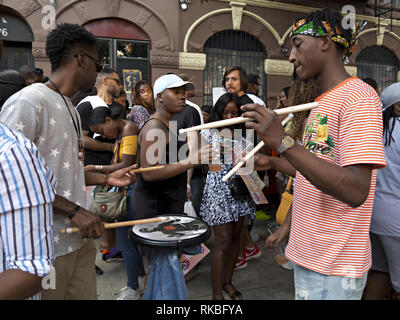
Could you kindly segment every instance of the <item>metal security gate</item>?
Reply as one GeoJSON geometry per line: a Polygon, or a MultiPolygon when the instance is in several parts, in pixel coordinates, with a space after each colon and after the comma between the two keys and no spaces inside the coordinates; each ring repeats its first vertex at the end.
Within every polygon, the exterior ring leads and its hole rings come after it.
{"type": "Polygon", "coordinates": [[[204,104],[212,105],[213,101],[212,97],[213,87],[221,87],[224,73],[227,68],[234,66],[240,66],[246,70],[247,74],[257,74],[260,78],[261,83],[260,86],[259,97],[265,101],[266,95],[266,79],[264,69],[264,61],[267,57],[264,45],[255,37],[245,31],[225,30],[215,34],[206,41],[203,51],[206,55],[206,66],[204,70],[204,104]]]}
{"type": "Polygon", "coordinates": [[[397,81],[397,74],[399,70],[399,61],[392,51],[384,47],[380,46],[373,46],[365,49],[360,52],[356,59],[357,72],[357,76],[362,79],[363,78],[370,78],[374,79],[377,83],[381,93],[387,86],[397,81]]]}

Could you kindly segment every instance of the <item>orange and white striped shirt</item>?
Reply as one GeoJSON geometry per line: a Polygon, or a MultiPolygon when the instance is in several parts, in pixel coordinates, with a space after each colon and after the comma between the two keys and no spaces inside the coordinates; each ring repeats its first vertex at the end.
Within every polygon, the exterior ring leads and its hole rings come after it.
{"type": "Polygon", "coordinates": [[[358,78],[353,77],[346,80],[316,99],[319,103],[319,107],[311,111],[304,133],[303,144],[308,150],[320,158],[342,167],[357,164],[373,164],[374,168],[372,172],[370,192],[366,201],[359,207],[353,208],[316,188],[297,171],[295,182],[290,237],[286,252],[287,258],[301,266],[326,275],[360,277],[369,270],[371,263],[371,252],[369,236],[369,231],[376,183],[377,169],[386,165],[382,140],[382,115],[381,102],[378,95],[373,89],[358,78]]]}

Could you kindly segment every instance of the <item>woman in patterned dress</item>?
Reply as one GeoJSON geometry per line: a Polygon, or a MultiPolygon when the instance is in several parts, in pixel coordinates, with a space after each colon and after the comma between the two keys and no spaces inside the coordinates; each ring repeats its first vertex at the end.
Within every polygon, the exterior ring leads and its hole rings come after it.
{"type": "MultiPolygon", "coordinates": [[[[215,238],[215,248],[213,249],[211,266],[212,274],[213,300],[223,299],[222,289],[233,299],[238,300],[242,299],[241,293],[235,289],[232,283],[232,278],[238,253],[240,233],[245,215],[250,214],[254,220],[256,214],[255,205],[253,201],[250,197],[245,200],[237,200],[232,197],[228,182],[222,182],[222,177],[233,168],[233,164],[221,164],[222,169],[218,172],[208,172],[201,205],[200,214],[202,218],[208,225],[212,226],[215,238]]],[[[228,93],[220,97],[212,110],[211,121],[217,121],[237,117],[241,115],[240,107],[242,104],[240,99],[236,94],[228,93]]],[[[208,140],[211,145],[216,146],[220,145],[224,140],[219,134],[217,130],[205,130],[200,133],[208,140]]],[[[233,130],[241,128],[241,124],[239,127],[233,126],[225,129],[231,130],[233,136],[233,130]]],[[[245,140],[241,138],[240,144],[245,144],[245,140]]]]}

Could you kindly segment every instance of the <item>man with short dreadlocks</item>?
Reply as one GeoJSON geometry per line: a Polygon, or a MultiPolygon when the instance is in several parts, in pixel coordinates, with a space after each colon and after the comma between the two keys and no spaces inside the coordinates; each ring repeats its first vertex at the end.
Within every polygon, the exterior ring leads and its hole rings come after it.
{"type": "Polygon", "coordinates": [[[293,64],[297,75],[303,82],[314,78],[323,93],[316,100],[319,104],[318,108],[312,110],[307,122],[302,145],[295,142],[285,133],[276,113],[256,105],[243,105],[244,117],[250,117],[255,120],[246,123],[246,127],[255,129],[267,146],[284,156],[280,159],[257,155],[255,161],[256,169],[276,169],[296,177],[294,189],[292,219],[289,242],[284,255],[294,263],[294,274],[296,299],[360,299],[366,282],[367,272],[371,266],[371,253],[369,232],[376,180],[377,169],[386,165],[382,141],[382,121],[381,102],[375,90],[358,78],[349,76],[345,70],[344,63],[355,48],[357,34],[365,22],[358,23],[354,29],[344,29],[341,14],[326,9],[313,12],[306,17],[298,20],[293,25],[290,40],[292,47],[289,60],[293,64]]]}
{"type": "MultiPolygon", "coordinates": [[[[32,84],[16,93],[6,101],[0,113],[0,120],[10,127],[19,131],[36,145],[47,165],[58,181],[55,191],[55,199],[53,204],[54,218],[51,212],[47,215],[54,241],[54,250],[55,286],[43,291],[41,296],[45,300],[85,300],[96,299],[96,280],[95,267],[96,251],[93,240],[87,239],[100,237],[105,230],[102,220],[96,215],[86,209],[85,185],[107,185],[119,186],[132,184],[131,176],[126,174],[132,167],[119,170],[110,174],[84,171],[83,137],[80,117],[70,99],[78,90],[85,91],[93,87],[98,72],[102,70],[102,64],[98,59],[98,53],[96,47],[96,38],[84,28],[75,24],[62,23],[50,32],[46,40],[46,53],[50,61],[52,73],[48,82],[32,84]],[[80,229],[80,233],[63,235],[61,230],[74,225],[80,229]]],[[[42,256],[43,247],[36,248],[32,243],[35,255],[42,256]]],[[[26,219],[21,216],[19,227],[23,230],[26,219]]],[[[37,194],[32,194],[30,202],[37,201],[37,194]]],[[[45,185],[41,185],[42,192],[47,189],[45,185]]],[[[30,178],[27,172],[26,179],[30,178]]],[[[38,171],[44,170],[37,167],[38,171]]]]}

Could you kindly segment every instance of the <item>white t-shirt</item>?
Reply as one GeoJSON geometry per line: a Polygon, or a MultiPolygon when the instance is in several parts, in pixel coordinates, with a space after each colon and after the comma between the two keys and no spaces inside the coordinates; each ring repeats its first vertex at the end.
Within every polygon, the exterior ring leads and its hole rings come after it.
{"type": "Polygon", "coordinates": [[[98,107],[109,107],[104,101],[103,99],[96,95],[94,96],[89,96],[81,100],[77,106],[76,107],[77,109],[79,105],[85,102],[87,102],[91,103],[93,109],[97,108],[98,107]]]}
{"type": "MultiPolygon", "coordinates": [[[[49,168],[58,179],[56,194],[84,208],[86,202],[84,164],[78,157],[78,139],[83,140],[80,117],[78,113],[68,97],[64,97],[68,105],[69,112],[67,106],[60,95],[43,84],[39,83],[27,87],[16,93],[7,100],[0,113],[0,119],[10,127],[23,133],[25,137],[34,142],[49,168]],[[70,113],[72,114],[75,124],[80,128],[78,138],[70,113]]],[[[62,256],[78,249],[85,243],[80,233],[76,233],[66,236],[60,234],[60,230],[72,226],[71,221],[61,213],[54,209],[54,223],[53,227],[54,235],[55,257],[62,256]]]]}

